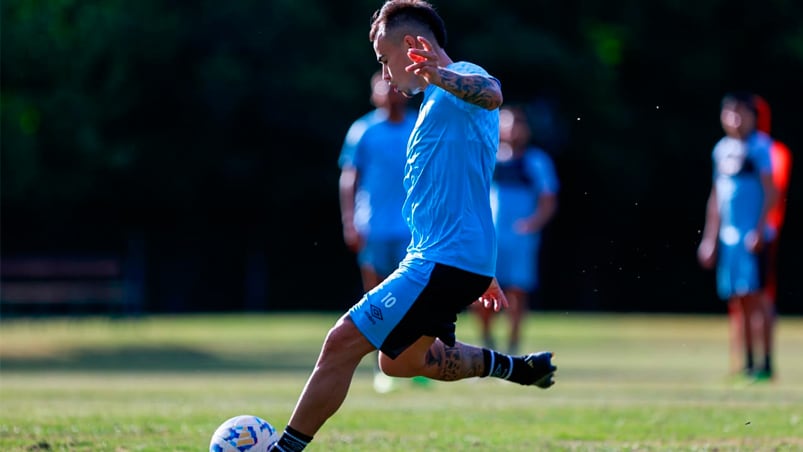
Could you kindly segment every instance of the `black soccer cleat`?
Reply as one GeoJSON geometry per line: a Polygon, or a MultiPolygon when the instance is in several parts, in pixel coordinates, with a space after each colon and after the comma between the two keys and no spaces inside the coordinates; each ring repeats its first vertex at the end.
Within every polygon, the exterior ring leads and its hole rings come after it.
{"type": "Polygon", "coordinates": [[[533,385],[543,389],[548,388],[554,384],[554,375],[557,368],[551,361],[553,354],[552,352],[544,351],[543,352],[533,353],[523,357],[523,361],[526,366],[522,366],[524,371],[521,376],[519,383],[525,385],[533,385]]]}

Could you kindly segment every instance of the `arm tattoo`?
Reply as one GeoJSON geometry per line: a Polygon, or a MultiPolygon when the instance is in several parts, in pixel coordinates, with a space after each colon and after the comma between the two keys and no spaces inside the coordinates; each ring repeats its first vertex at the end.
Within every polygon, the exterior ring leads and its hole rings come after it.
{"type": "Polygon", "coordinates": [[[489,110],[498,108],[500,104],[499,85],[495,80],[481,75],[461,75],[441,68],[439,71],[441,79],[442,88],[450,92],[465,101],[489,110]]]}
{"type": "Polygon", "coordinates": [[[481,349],[463,344],[458,342],[454,347],[447,346],[440,341],[436,341],[428,351],[426,357],[426,365],[438,367],[439,380],[444,381],[453,381],[471,377],[477,377],[482,375],[484,363],[481,349]]]}

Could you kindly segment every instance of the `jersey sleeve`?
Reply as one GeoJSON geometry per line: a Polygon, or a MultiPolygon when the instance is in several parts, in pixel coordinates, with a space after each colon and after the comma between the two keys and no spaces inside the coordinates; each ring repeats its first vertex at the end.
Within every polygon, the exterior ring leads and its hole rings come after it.
{"type": "MultiPolygon", "coordinates": [[[[470,75],[482,75],[490,78],[501,84],[498,79],[492,76],[482,67],[473,63],[463,61],[454,63],[446,68],[459,74],[470,75]]],[[[459,108],[466,110],[482,108],[478,106],[465,101],[450,93],[447,97],[453,101],[459,108]]]]}
{"type": "Polygon", "coordinates": [[[533,182],[534,188],[538,193],[557,193],[559,189],[559,182],[553,161],[545,151],[538,149],[528,151],[525,161],[525,168],[533,182]]]}
{"type": "Polygon", "coordinates": [[[348,166],[357,166],[359,144],[368,127],[368,122],[365,116],[352,123],[345,137],[338,160],[338,165],[341,169],[348,166]]]}

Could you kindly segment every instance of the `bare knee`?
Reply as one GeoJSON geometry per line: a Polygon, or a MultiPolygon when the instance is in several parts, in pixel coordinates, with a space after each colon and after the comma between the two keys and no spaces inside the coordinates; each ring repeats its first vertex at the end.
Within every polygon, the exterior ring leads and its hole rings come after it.
{"type": "Polygon", "coordinates": [[[349,317],[345,315],[338,320],[338,321],[328,332],[321,351],[318,361],[318,366],[330,364],[335,366],[347,362],[359,361],[366,355],[375,349],[356,327],[349,317]]]}

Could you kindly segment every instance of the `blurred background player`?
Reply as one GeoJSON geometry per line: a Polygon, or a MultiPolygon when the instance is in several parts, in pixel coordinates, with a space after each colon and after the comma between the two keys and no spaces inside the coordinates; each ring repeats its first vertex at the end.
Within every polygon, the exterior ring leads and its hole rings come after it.
{"type": "MultiPolygon", "coordinates": [[[[554,216],[557,208],[558,180],[552,160],[546,152],[531,143],[531,130],[525,110],[517,105],[500,109],[500,142],[491,189],[491,203],[498,244],[497,278],[508,299],[509,307],[505,313],[509,321],[508,353],[514,354],[518,352],[522,323],[530,305],[530,296],[537,295],[539,280],[538,262],[542,230],[554,216]]],[[[486,309],[474,308],[480,322],[484,345],[494,349],[493,323],[495,312],[486,309]]]]}
{"type": "MultiPolygon", "coordinates": [[[[772,176],[777,194],[777,199],[767,216],[767,223],[765,237],[766,256],[765,265],[764,295],[772,315],[766,331],[762,330],[760,321],[751,322],[754,337],[762,337],[766,343],[766,348],[770,351],[774,350],[775,325],[777,318],[777,312],[776,305],[778,281],[778,271],[777,267],[780,237],[785,218],[787,197],[792,165],[792,155],[786,144],[771,136],[771,110],[769,104],[763,97],[756,95],[754,99],[757,111],[756,126],[757,130],[765,133],[771,137],[770,157],[772,166],[772,176]]],[[[731,348],[740,348],[743,335],[741,328],[744,323],[741,311],[737,310],[730,311],[733,326],[737,333],[731,338],[735,342],[731,348]]],[[[773,374],[770,368],[758,375],[758,377],[772,378],[773,374]]]]}
{"type": "Polygon", "coordinates": [[[698,259],[704,268],[716,267],[717,292],[722,299],[728,301],[729,312],[740,312],[738,325],[732,320],[737,316],[731,315],[731,344],[742,344],[744,361],[738,366],[737,349],[731,352],[733,368],[742,368],[745,375],[752,378],[764,378],[772,375],[771,344],[769,337],[772,319],[771,309],[764,295],[763,254],[765,250],[767,215],[775,203],[776,193],[773,181],[770,155],[771,139],[767,134],[756,129],[757,111],[755,96],[749,93],[733,93],[723,97],[720,119],[725,135],[715,146],[712,153],[713,171],[713,182],[707,205],[705,226],[702,240],[698,248],[698,259]],[[758,342],[761,346],[765,362],[757,369],[754,359],[754,346],[758,342]],[[756,324],[760,334],[754,335],[751,321],[756,324]],[[743,336],[741,341],[732,339],[737,335],[743,336]]]}
{"type": "MultiPolygon", "coordinates": [[[[776,202],[768,214],[767,219],[768,260],[767,265],[766,293],[770,301],[774,304],[777,296],[777,258],[780,234],[784,224],[788,192],[792,166],[792,154],[786,144],[773,137],[771,137],[772,141],[770,153],[772,168],[773,181],[778,194],[776,202]]],[[[756,96],[756,102],[758,114],[757,123],[757,129],[771,136],[771,112],[770,106],[762,96],[756,96]]]]}
{"type": "MultiPolygon", "coordinates": [[[[368,291],[393,272],[404,257],[410,240],[410,231],[402,216],[402,207],[406,195],[403,185],[407,143],[416,119],[416,112],[409,108],[407,98],[391,89],[378,71],[371,78],[371,102],[375,108],[355,121],[348,131],[339,158],[340,169],[339,192],[344,239],[347,246],[356,253],[364,291],[368,291]]],[[[388,392],[393,388],[395,379],[382,373],[377,362],[374,372],[374,387],[379,392],[388,392]]]]}

